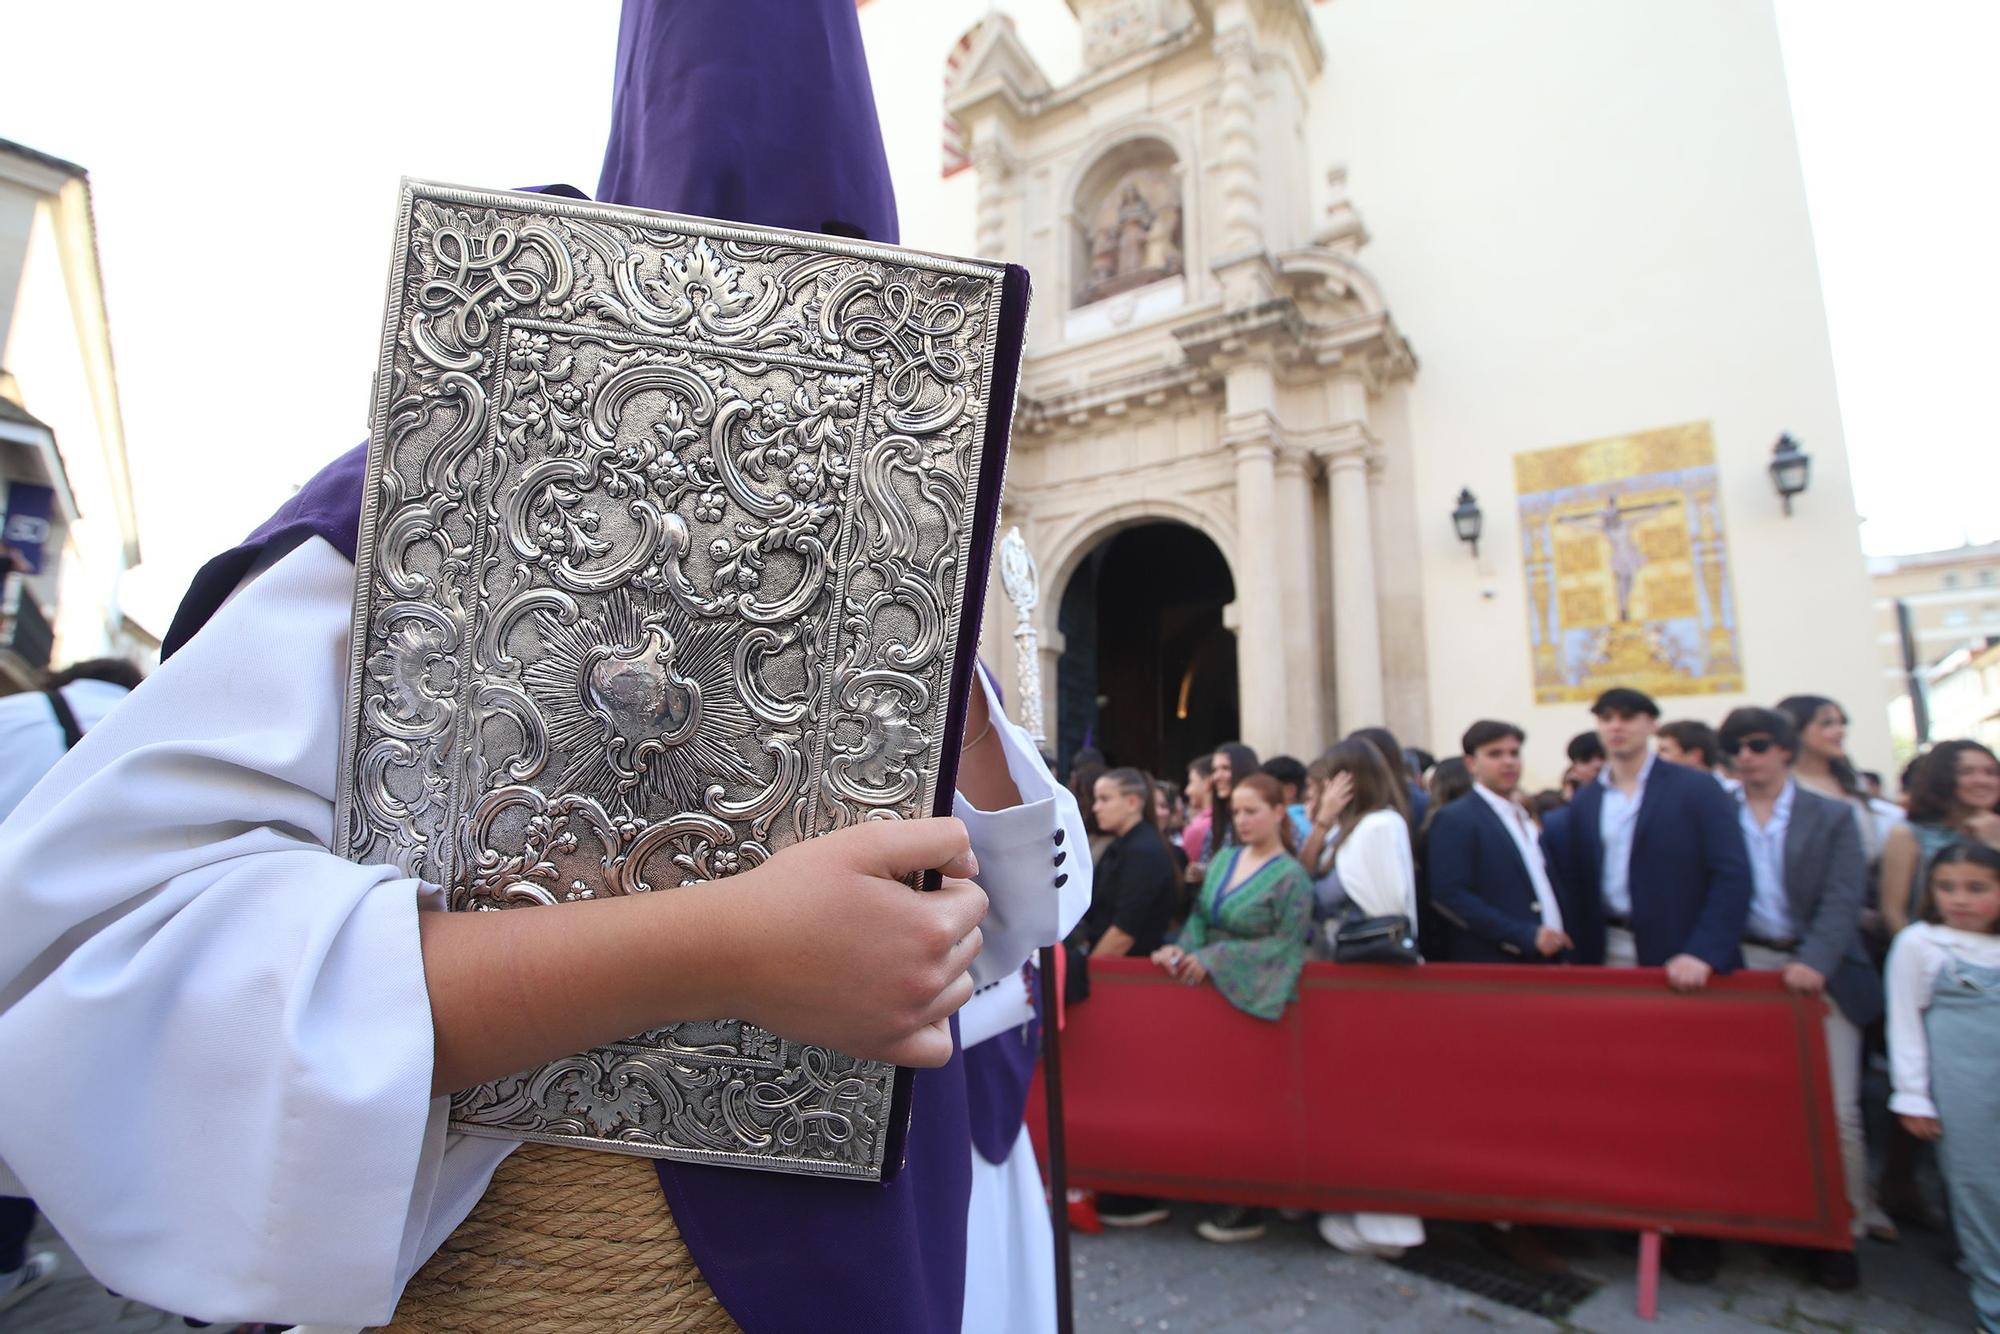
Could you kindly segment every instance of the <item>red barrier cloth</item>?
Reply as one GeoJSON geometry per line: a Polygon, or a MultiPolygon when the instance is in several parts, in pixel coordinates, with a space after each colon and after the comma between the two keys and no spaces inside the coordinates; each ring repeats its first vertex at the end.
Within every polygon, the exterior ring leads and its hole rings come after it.
{"type": "MultiPolygon", "coordinates": [[[[1669,992],[1659,969],[1428,965],[1413,969],[1309,963],[1298,1001],[1274,1024],[1237,1012],[1211,986],[1183,987],[1144,960],[1092,960],[1092,998],[1071,1011],[1062,1044],[1070,1184],[1120,1192],[1245,1204],[1624,1228],[1846,1249],[1851,1244],[1819,1000],[1791,996],[1772,973],[1739,973],[1690,996],[1669,992]]],[[[1031,1125],[1040,1144],[1042,1099],[1030,1095],[1031,1125]]]]}

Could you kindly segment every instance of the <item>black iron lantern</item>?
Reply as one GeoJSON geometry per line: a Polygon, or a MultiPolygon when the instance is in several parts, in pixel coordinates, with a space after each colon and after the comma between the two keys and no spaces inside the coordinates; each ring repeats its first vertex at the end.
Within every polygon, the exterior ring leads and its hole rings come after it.
{"type": "Polygon", "coordinates": [[[1482,531],[1483,515],[1472,492],[1463,487],[1451,516],[1457,536],[1470,545],[1474,556],[1478,555],[1478,542],[1482,531]]]}
{"type": "Polygon", "coordinates": [[[1777,441],[1769,468],[1774,487],[1783,501],[1784,513],[1789,517],[1792,513],[1792,498],[1805,491],[1809,485],[1811,458],[1788,433],[1784,433],[1777,441]]]}

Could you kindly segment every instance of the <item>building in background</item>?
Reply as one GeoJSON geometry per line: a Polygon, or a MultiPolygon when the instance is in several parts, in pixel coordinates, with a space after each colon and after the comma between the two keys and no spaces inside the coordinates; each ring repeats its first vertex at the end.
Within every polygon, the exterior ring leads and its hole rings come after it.
{"type": "MultiPolygon", "coordinates": [[[[1060,757],[1090,738],[1115,759],[1164,770],[1230,736],[1305,756],[1352,728],[1379,723],[1441,750],[1478,716],[1518,718],[1529,730],[1531,771],[1552,782],[1590,694],[1615,680],[1646,685],[1672,714],[1717,720],[1733,705],[1810,691],[1852,702],[1856,760],[1877,768],[1889,759],[1862,558],[1809,219],[1771,6],[1716,0],[1641,9],[1567,0],[1523,8],[1453,0],[1422,7],[1295,0],[1068,0],[1083,54],[1077,74],[1054,81],[1005,14],[990,14],[947,58],[947,132],[971,164],[972,250],[1026,264],[1036,281],[1004,521],[1021,527],[1042,572],[1042,679],[1060,757]],[[1784,504],[1769,472],[1774,443],[1788,431],[1811,455],[1810,486],[1784,504]]],[[[862,11],[865,32],[924,22],[916,0],[877,0],[862,11]]],[[[890,131],[898,182],[938,170],[935,140],[918,161],[890,131]]],[[[1013,628],[998,601],[988,608],[989,662],[1013,628]]]]}
{"type": "Polygon", "coordinates": [[[158,640],[123,614],[119,603],[120,580],[139,560],[138,534],[87,174],[73,164],[0,139],[0,499],[6,507],[0,557],[0,693],[29,686],[46,666],[111,654],[146,661],[157,654],[158,640]]]}
{"type": "Polygon", "coordinates": [[[1869,565],[1875,607],[1883,696],[1889,710],[1897,759],[1902,760],[1930,741],[1970,736],[1992,744],[2000,724],[2000,681],[1989,646],[2000,641],[2000,542],[1933,552],[1872,558],[1869,565]]]}

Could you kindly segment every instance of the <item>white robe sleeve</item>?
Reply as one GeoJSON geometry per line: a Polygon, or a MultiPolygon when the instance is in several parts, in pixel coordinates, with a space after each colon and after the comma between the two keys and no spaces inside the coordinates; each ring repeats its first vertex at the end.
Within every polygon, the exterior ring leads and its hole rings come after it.
{"type": "Polygon", "coordinates": [[[1023,800],[1020,805],[998,812],[982,812],[956,793],[953,813],[967,824],[979,870],[976,880],[989,896],[989,913],[982,926],[984,948],[971,971],[976,985],[983,987],[1015,972],[1038,949],[1062,940],[1089,908],[1092,881],[1088,839],[1076,800],[1047,770],[1028,735],[1006,716],[983,671],[976,673],[1011,776],[1023,800]]]}
{"type": "Polygon", "coordinates": [[[201,634],[83,738],[0,829],[0,1068],[6,1071],[0,1159],[102,1283],[157,1307],[214,1321],[273,1320],[372,1325],[388,1319],[426,1233],[449,1230],[437,1207],[469,1208],[500,1155],[489,1150],[455,1182],[442,1182],[444,1100],[431,1100],[432,1030],[415,915],[430,890],[389,867],[353,865],[329,852],[354,568],[322,540],[311,539],[243,588],[201,634]]]}

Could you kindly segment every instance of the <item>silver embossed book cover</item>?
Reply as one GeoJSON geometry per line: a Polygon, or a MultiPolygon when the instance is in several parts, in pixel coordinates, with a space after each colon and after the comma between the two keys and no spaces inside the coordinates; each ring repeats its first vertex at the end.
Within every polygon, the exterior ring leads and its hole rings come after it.
{"type": "MultiPolygon", "coordinates": [[[[342,761],[337,851],[355,861],[391,863],[445,889],[452,911],[508,910],[608,895],[659,892],[751,868],[788,844],[865,819],[948,812],[984,591],[1028,290],[1022,270],[884,246],[533,195],[404,182],[374,401],[359,547],[350,703],[342,761]]],[[[797,1044],[738,1021],[664,1028],[456,1095],[452,1124],[465,1131],[721,1164],[870,1179],[895,1168],[896,1069],[797,1044]]]]}

